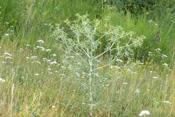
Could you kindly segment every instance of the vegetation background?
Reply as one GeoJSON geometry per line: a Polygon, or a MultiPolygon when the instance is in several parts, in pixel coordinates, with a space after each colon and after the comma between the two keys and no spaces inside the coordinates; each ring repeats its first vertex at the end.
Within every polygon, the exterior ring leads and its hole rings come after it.
{"type": "MultiPolygon", "coordinates": [[[[142,110],[149,110],[151,116],[159,117],[170,116],[175,116],[174,108],[175,108],[175,70],[174,63],[175,59],[174,55],[175,49],[175,0],[96,0],[45,0],[1,0],[0,3],[0,116],[112,116],[138,116],[142,110]],[[98,72],[99,77],[96,77],[93,84],[94,89],[93,100],[94,106],[90,110],[89,101],[89,92],[87,79],[83,78],[83,74],[71,71],[68,67],[73,63],[69,60],[65,67],[65,61],[69,58],[61,48],[60,41],[55,39],[52,35],[59,23],[67,34],[71,35],[69,27],[65,24],[65,20],[74,21],[77,13],[82,16],[88,14],[89,21],[100,20],[101,29],[106,29],[104,24],[107,23],[115,27],[122,27],[125,32],[133,31],[137,36],[144,35],[146,38],[143,42],[142,46],[133,49],[132,53],[124,54],[114,63],[98,72]]],[[[106,51],[104,50],[109,41],[108,38],[102,38],[96,54],[106,51]]],[[[115,52],[99,58],[100,62],[99,66],[104,66],[109,60],[109,55],[115,55],[115,52]]],[[[83,65],[78,65],[77,69],[84,69],[83,65]]]]}

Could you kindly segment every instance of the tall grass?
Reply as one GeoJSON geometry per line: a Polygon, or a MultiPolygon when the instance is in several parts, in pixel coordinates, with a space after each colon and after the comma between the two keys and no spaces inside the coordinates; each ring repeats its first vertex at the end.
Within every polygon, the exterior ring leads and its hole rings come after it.
{"type": "MultiPolygon", "coordinates": [[[[0,75],[0,116],[91,116],[132,116],[130,117],[138,116],[142,110],[148,110],[151,116],[159,117],[162,116],[174,116],[175,99],[174,96],[175,81],[174,45],[174,35],[173,31],[174,25],[174,20],[173,7],[166,9],[164,13],[156,15],[160,10],[155,11],[156,14],[146,15],[146,13],[135,18],[128,14],[118,13],[115,7],[111,7],[107,5],[102,8],[102,1],[80,0],[73,1],[67,0],[61,0],[57,1],[53,0],[45,0],[41,1],[33,0],[2,0],[0,3],[0,75]],[[60,39],[56,40],[51,37],[55,28],[55,24],[59,23],[61,27],[65,27],[64,20],[68,19],[73,21],[77,12],[82,15],[89,14],[90,21],[97,19],[101,21],[100,30],[105,32],[107,28],[103,24],[107,23],[115,27],[121,26],[124,32],[132,31],[136,33],[136,37],[140,35],[145,35],[146,39],[141,47],[135,49],[133,54],[129,57],[128,61],[117,59],[114,64],[109,64],[110,59],[109,54],[115,54],[109,52],[103,57],[98,58],[100,62],[97,65],[95,61],[93,65],[104,69],[99,69],[92,86],[95,89],[93,93],[93,108],[89,112],[89,82],[88,75],[84,73],[76,73],[75,70],[87,70],[82,68],[86,65],[77,63],[70,62],[79,60],[70,56],[65,56],[65,51],[59,49],[65,45],[60,43],[60,39]],[[110,20],[104,20],[110,16],[110,20]],[[76,64],[76,68],[72,66],[72,64],[76,64]],[[157,65],[152,63],[155,63],[151,61],[156,61],[157,65]],[[70,63],[64,63],[68,61],[70,63]]],[[[96,50],[104,51],[103,47],[108,44],[108,37],[104,37],[96,50]]],[[[67,26],[64,30],[68,35],[69,39],[73,37],[70,32],[70,30],[67,26]]],[[[77,56],[86,59],[87,57],[81,56],[77,56]]],[[[100,35],[96,35],[97,40],[100,35]]],[[[98,55],[98,51],[93,55],[98,55]]]]}

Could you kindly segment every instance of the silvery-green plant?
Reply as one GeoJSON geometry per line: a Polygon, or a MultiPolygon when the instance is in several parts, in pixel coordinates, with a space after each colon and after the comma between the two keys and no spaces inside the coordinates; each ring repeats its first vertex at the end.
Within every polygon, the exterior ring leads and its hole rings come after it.
{"type": "Polygon", "coordinates": [[[64,52],[64,56],[62,56],[62,63],[65,68],[69,69],[72,77],[78,76],[77,77],[77,79],[83,78],[87,80],[88,80],[88,85],[85,86],[88,87],[89,95],[89,101],[90,111],[91,117],[93,114],[93,108],[97,103],[94,101],[93,96],[96,93],[97,87],[95,87],[96,78],[99,77],[103,78],[103,76],[99,76],[98,72],[105,67],[110,66],[116,61],[118,61],[120,56],[126,55],[129,56],[129,53],[132,53],[134,47],[138,47],[142,45],[143,41],[146,38],[143,36],[136,36],[133,31],[129,32],[126,32],[119,26],[114,27],[109,24],[109,18],[102,26],[102,24],[98,19],[91,21],[88,19],[88,15],[85,15],[81,16],[77,14],[76,13],[77,19],[71,22],[72,21],[66,20],[65,22],[67,26],[66,30],[58,24],[57,25],[53,34],[54,39],[58,40],[59,42],[59,46],[63,51],[64,52]],[[100,54],[98,51],[99,48],[103,38],[107,38],[107,43],[104,50],[100,54]],[[103,55],[108,55],[108,62],[101,66],[100,67],[100,62],[99,58],[105,56],[103,55]],[[116,53],[111,55],[110,54],[111,52],[116,53]]]}

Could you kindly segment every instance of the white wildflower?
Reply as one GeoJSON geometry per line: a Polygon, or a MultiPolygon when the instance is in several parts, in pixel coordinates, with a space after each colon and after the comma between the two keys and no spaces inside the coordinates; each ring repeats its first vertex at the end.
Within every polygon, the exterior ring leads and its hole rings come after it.
{"type": "Polygon", "coordinates": [[[39,64],[41,64],[41,62],[37,61],[35,61],[39,64]]]}
{"type": "Polygon", "coordinates": [[[51,68],[48,68],[48,70],[51,70],[51,68]]]}
{"type": "Polygon", "coordinates": [[[122,83],[125,84],[129,84],[126,82],[122,83]]]}
{"type": "Polygon", "coordinates": [[[57,62],[55,61],[51,62],[49,63],[51,64],[57,64],[57,62]]]}
{"type": "Polygon", "coordinates": [[[155,76],[153,78],[155,79],[159,78],[155,76]]]}
{"type": "Polygon", "coordinates": [[[123,62],[121,59],[116,59],[116,61],[123,62]]]}
{"type": "Polygon", "coordinates": [[[129,69],[126,70],[132,74],[134,73],[129,69]]]}
{"type": "Polygon", "coordinates": [[[7,34],[6,32],[5,36],[9,36],[8,32],[7,34]]]}
{"type": "Polygon", "coordinates": [[[56,54],[52,54],[52,56],[56,56],[56,54]]]}
{"type": "Polygon", "coordinates": [[[60,74],[61,76],[65,76],[65,74],[60,74]]]}
{"type": "Polygon", "coordinates": [[[38,57],[36,56],[31,56],[31,59],[36,59],[38,57]]]}
{"type": "Polygon", "coordinates": [[[159,48],[157,48],[157,51],[161,51],[161,49],[159,48]]]}
{"type": "Polygon", "coordinates": [[[154,21],[152,20],[147,21],[150,23],[154,23],[154,21]]]}
{"type": "Polygon", "coordinates": [[[43,40],[39,40],[36,42],[43,43],[45,42],[43,40]]]}
{"type": "Polygon", "coordinates": [[[5,52],[4,55],[13,56],[9,53],[5,52]]]}
{"type": "Polygon", "coordinates": [[[5,80],[1,78],[0,77],[0,82],[5,82],[5,80]]]}
{"type": "Polygon", "coordinates": [[[38,76],[40,75],[37,73],[33,75],[38,76]]]}
{"type": "Polygon", "coordinates": [[[4,61],[1,63],[6,64],[6,62],[4,61]]]}
{"type": "Polygon", "coordinates": [[[157,25],[159,24],[155,23],[156,26],[159,26],[157,25]]]}
{"type": "Polygon", "coordinates": [[[139,93],[142,92],[138,89],[136,89],[135,93],[139,93]]]}
{"type": "Polygon", "coordinates": [[[48,59],[47,58],[43,58],[44,61],[48,59]]]}
{"type": "Polygon", "coordinates": [[[26,46],[30,47],[29,43],[28,45],[27,43],[26,46]]]}
{"type": "Polygon", "coordinates": [[[52,50],[50,49],[46,49],[47,52],[52,50]]]}
{"type": "Polygon", "coordinates": [[[164,101],[164,103],[171,104],[172,104],[172,103],[168,101],[164,101]]]}
{"type": "Polygon", "coordinates": [[[48,59],[47,62],[51,62],[52,61],[48,59]]]}
{"type": "Polygon", "coordinates": [[[165,64],[161,64],[167,67],[169,65],[167,63],[163,63],[165,64]]]}
{"type": "Polygon", "coordinates": [[[140,112],[142,113],[139,114],[139,116],[146,115],[150,115],[150,112],[148,110],[144,110],[140,112]]]}
{"type": "Polygon", "coordinates": [[[7,59],[13,59],[10,57],[4,57],[7,59]]]}
{"type": "Polygon", "coordinates": [[[40,47],[41,50],[44,51],[45,51],[45,48],[44,47],[40,47]]]}
{"type": "Polygon", "coordinates": [[[163,54],[162,53],[162,57],[169,57],[167,55],[163,54]]]}
{"type": "Polygon", "coordinates": [[[55,108],[55,106],[52,106],[52,108],[55,108]]]}

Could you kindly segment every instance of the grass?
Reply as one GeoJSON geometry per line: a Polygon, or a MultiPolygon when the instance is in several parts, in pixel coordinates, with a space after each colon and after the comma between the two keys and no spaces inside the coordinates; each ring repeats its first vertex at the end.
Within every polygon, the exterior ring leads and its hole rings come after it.
{"type": "MultiPolygon", "coordinates": [[[[0,20],[0,71],[0,95],[0,116],[92,116],[129,116],[133,117],[138,116],[142,110],[148,110],[151,116],[159,117],[162,116],[174,116],[175,100],[175,90],[174,44],[174,36],[173,31],[174,23],[172,19],[174,15],[167,11],[161,18],[155,16],[151,18],[145,15],[140,16],[138,19],[132,17],[128,14],[126,15],[116,12],[115,8],[113,9],[101,9],[101,2],[97,2],[100,4],[95,4],[88,0],[87,1],[79,0],[76,2],[71,2],[68,0],[56,2],[54,1],[35,1],[27,0],[27,2],[11,0],[12,1],[0,1],[0,17],[2,17],[0,20]],[[52,38],[51,35],[55,29],[55,24],[59,22],[62,26],[66,26],[63,22],[65,19],[74,20],[77,11],[81,14],[90,13],[90,20],[97,19],[101,20],[103,24],[106,20],[103,19],[107,16],[111,17],[110,24],[114,26],[122,26],[126,32],[133,31],[138,35],[145,35],[146,37],[142,47],[135,51],[135,58],[130,57],[131,60],[121,62],[117,61],[116,63],[98,70],[98,76],[93,82],[93,109],[90,110],[89,93],[89,81],[87,74],[79,73],[79,74],[70,69],[71,62],[66,65],[63,61],[68,59],[64,52],[60,49],[59,42],[52,38]],[[153,44],[156,32],[160,30],[160,41],[153,44]],[[158,26],[147,22],[152,19],[158,26]],[[142,61],[139,56],[148,57],[142,61]],[[162,57],[162,53],[168,56],[169,57],[162,57]],[[44,43],[38,42],[38,40],[43,40],[44,43]],[[158,52],[157,47],[162,50],[158,52]],[[163,65],[165,62],[169,66],[163,65]],[[168,18],[164,17],[167,13],[168,18]],[[88,6],[91,2],[92,6],[88,6]],[[57,6],[59,8],[55,10],[57,6]],[[147,52],[153,52],[150,54],[147,52]]],[[[104,66],[105,64],[109,62],[109,58],[100,57],[99,60],[101,61],[98,67],[104,66]]],[[[82,66],[77,68],[81,69],[82,66]]]]}
{"type": "MultiPolygon", "coordinates": [[[[1,46],[1,53],[7,52],[12,54],[12,60],[8,61],[1,57],[1,71],[0,73],[1,77],[6,81],[0,84],[1,93],[1,116],[6,116],[10,114],[14,116],[62,116],[85,116],[89,115],[88,96],[88,90],[86,85],[88,84],[87,79],[79,78],[78,79],[76,75],[72,76],[72,73],[67,69],[58,64],[51,64],[48,62],[43,60],[42,53],[35,51],[31,51],[29,47],[24,46],[23,51],[16,47],[16,43],[12,43],[8,46],[1,46]],[[25,57],[30,57],[37,56],[37,59],[28,59],[25,57]],[[4,61],[8,63],[2,63],[4,61]]],[[[113,67],[106,68],[98,72],[104,77],[99,77],[94,84],[96,86],[95,91],[94,98],[96,105],[93,111],[93,115],[98,116],[137,116],[141,111],[146,109],[149,110],[152,116],[174,116],[174,82],[174,72],[167,70],[160,70],[160,67],[151,68],[151,66],[147,66],[137,63],[137,65],[134,64],[129,67],[124,67],[120,70],[113,67]],[[163,102],[168,101],[172,103],[171,105],[163,102]],[[141,92],[139,93],[135,92],[138,88],[141,92]],[[128,69],[131,69],[134,73],[130,73],[128,69]]],[[[58,57],[46,57],[53,61],[58,57]]],[[[80,76],[83,77],[83,74],[80,76]]]]}

